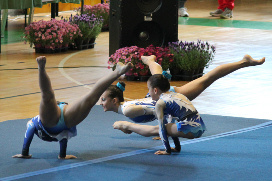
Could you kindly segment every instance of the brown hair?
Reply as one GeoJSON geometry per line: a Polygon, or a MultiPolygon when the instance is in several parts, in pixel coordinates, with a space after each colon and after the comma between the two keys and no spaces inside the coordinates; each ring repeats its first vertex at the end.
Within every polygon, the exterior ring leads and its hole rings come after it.
{"type": "MultiPolygon", "coordinates": [[[[120,88],[115,85],[111,85],[111,87],[110,85],[106,91],[110,92],[109,93],[109,94],[108,96],[113,99],[114,98],[118,98],[120,102],[124,102],[124,99],[123,92],[120,88]]],[[[126,84],[124,82],[120,81],[119,83],[125,88],[126,84]]]]}
{"type": "Polygon", "coordinates": [[[149,84],[152,88],[159,88],[162,92],[166,92],[170,89],[170,85],[169,81],[166,77],[161,74],[156,74],[152,75],[148,80],[149,84]]]}

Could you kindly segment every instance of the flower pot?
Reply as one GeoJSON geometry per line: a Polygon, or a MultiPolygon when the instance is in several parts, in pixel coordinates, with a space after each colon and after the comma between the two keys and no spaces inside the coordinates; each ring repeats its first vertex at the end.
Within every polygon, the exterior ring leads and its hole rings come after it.
{"type": "Polygon", "coordinates": [[[126,80],[129,81],[135,81],[136,79],[136,77],[132,75],[131,76],[127,76],[126,74],[126,80]]]}
{"type": "Polygon", "coordinates": [[[176,81],[181,81],[182,80],[182,76],[181,75],[183,74],[183,70],[182,70],[179,68],[169,68],[170,72],[171,76],[172,74],[171,80],[176,81]]]}
{"type": "Polygon", "coordinates": [[[182,75],[183,74],[183,70],[182,70],[178,68],[170,68],[169,71],[170,69],[170,73],[173,77],[173,75],[182,75]]]}
{"type": "Polygon", "coordinates": [[[42,44],[39,43],[35,43],[37,44],[34,44],[35,48],[42,48],[42,44]]]}
{"type": "Polygon", "coordinates": [[[68,51],[69,47],[69,44],[66,44],[61,47],[61,52],[65,52],[68,51]]]}
{"type": "Polygon", "coordinates": [[[89,42],[88,48],[91,49],[95,47],[93,46],[97,43],[95,43],[96,38],[91,38],[89,42]]]}
{"type": "Polygon", "coordinates": [[[89,44],[91,44],[95,43],[96,38],[92,38],[89,40],[89,44]]]}
{"type": "Polygon", "coordinates": [[[128,76],[133,76],[134,74],[132,70],[130,70],[126,72],[125,75],[128,76]]]}
{"type": "Polygon", "coordinates": [[[75,45],[76,49],[81,50],[82,50],[83,40],[81,39],[76,39],[75,41],[75,45]]]}
{"type": "Polygon", "coordinates": [[[84,39],[82,44],[85,45],[89,44],[90,39],[88,38],[89,39],[84,39]]]}
{"type": "Polygon", "coordinates": [[[49,54],[54,53],[54,50],[53,50],[49,48],[44,48],[44,52],[42,53],[48,53],[49,54]]]}
{"type": "Polygon", "coordinates": [[[109,31],[109,26],[107,25],[108,26],[103,26],[101,30],[101,32],[104,32],[109,31]]]}
{"type": "Polygon", "coordinates": [[[149,74],[149,70],[147,69],[148,70],[143,70],[139,71],[139,75],[141,76],[145,76],[149,74]]]}

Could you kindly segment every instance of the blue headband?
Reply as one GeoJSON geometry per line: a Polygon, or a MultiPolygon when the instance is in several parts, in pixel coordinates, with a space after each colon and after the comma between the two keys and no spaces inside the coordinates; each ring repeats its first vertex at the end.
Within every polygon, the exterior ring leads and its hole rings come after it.
{"type": "Polygon", "coordinates": [[[162,75],[169,80],[171,80],[172,75],[168,74],[165,70],[164,72],[163,70],[162,75]]]}
{"type": "Polygon", "coordinates": [[[125,91],[125,87],[123,87],[119,82],[115,85],[123,92],[125,91]]]}

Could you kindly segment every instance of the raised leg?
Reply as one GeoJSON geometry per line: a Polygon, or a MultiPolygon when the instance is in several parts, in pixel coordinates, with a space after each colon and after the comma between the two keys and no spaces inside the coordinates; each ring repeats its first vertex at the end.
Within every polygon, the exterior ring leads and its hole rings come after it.
{"type": "Polygon", "coordinates": [[[265,62],[265,58],[258,60],[253,59],[250,55],[245,55],[242,60],[241,60],[237,62],[221,65],[217,67],[203,76],[180,87],[175,87],[175,91],[184,95],[190,100],[192,101],[194,99],[199,95],[208,87],[214,82],[219,79],[239,69],[244,68],[250,66],[260,65],[264,63],[265,62]]]}
{"type": "Polygon", "coordinates": [[[151,73],[152,75],[157,74],[162,74],[163,71],[162,70],[161,64],[160,66],[156,61],[155,63],[156,57],[157,56],[152,55],[150,56],[141,56],[141,58],[144,64],[148,65],[151,73]]]}
{"type": "Polygon", "coordinates": [[[92,107],[96,104],[100,97],[109,86],[118,78],[123,74],[127,72],[130,68],[131,70],[132,64],[130,63],[126,64],[128,65],[121,64],[123,63],[118,63],[116,70],[105,76],[104,77],[97,81],[92,90],[86,95],[82,97],[70,105],[67,106],[64,112],[64,117],[67,127],[71,127],[75,126],[85,119],[91,110],[92,107]]]}
{"type": "Polygon", "coordinates": [[[39,77],[39,84],[41,92],[41,98],[39,114],[42,122],[45,127],[51,127],[55,126],[58,122],[60,115],[61,112],[59,107],[57,105],[57,101],[56,103],[54,92],[51,85],[51,82],[45,70],[46,58],[45,56],[41,56],[36,59],[37,63],[38,63],[39,77]]]}

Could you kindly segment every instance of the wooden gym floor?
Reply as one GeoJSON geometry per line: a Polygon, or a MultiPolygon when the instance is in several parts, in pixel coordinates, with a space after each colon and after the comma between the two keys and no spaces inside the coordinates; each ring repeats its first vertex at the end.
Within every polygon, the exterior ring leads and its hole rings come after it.
{"type": "MultiPolygon", "coordinates": [[[[266,119],[272,119],[271,106],[272,99],[271,95],[272,91],[272,65],[271,61],[272,43],[272,15],[271,13],[272,1],[268,0],[235,0],[234,18],[227,20],[221,20],[209,16],[209,12],[217,8],[217,0],[196,0],[185,3],[191,17],[187,18],[179,18],[179,40],[194,41],[200,39],[216,46],[217,50],[213,64],[204,71],[207,72],[219,65],[240,60],[245,54],[249,54],[256,58],[266,57],[266,61],[264,65],[256,67],[245,68],[223,78],[216,82],[197,98],[193,102],[200,113],[205,114],[233,116],[266,119]]],[[[32,48],[22,42],[13,41],[12,33],[20,30],[24,23],[24,17],[9,17],[8,29],[5,33],[6,37],[2,39],[2,52],[0,56],[0,121],[30,118],[37,115],[39,110],[40,94],[38,83],[38,74],[35,58],[43,54],[36,54],[32,48]]],[[[109,45],[109,32],[102,32],[97,39],[96,44],[94,49],[79,51],[69,51],[65,53],[51,54],[46,54],[47,60],[47,71],[51,79],[57,100],[71,102],[88,92],[96,81],[105,74],[112,70],[107,69],[107,65],[109,45]]],[[[127,85],[125,96],[128,99],[142,98],[147,92],[146,82],[132,82],[126,81],[127,85]]],[[[35,14],[34,20],[50,19],[50,13],[45,14],[35,14]]],[[[188,82],[177,81],[170,84],[180,86],[188,82]]],[[[67,16],[75,12],[60,12],[60,15],[67,16]]]]}

